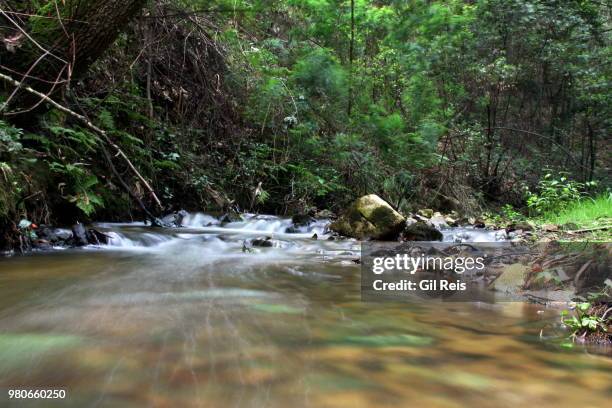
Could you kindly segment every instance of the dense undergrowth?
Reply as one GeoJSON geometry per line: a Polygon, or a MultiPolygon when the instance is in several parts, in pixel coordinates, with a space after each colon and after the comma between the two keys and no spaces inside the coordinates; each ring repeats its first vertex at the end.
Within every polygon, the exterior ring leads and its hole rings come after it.
{"type": "MultiPolygon", "coordinates": [[[[511,1],[359,1],[316,0],[262,1],[157,1],[152,1],[91,68],[52,96],[106,130],[156,190],[165,208],[157,208],[149,192],[125,164],[105,155],[103,139],[69,115],[47,107],[16,116],[10,113],[28,109],[27,99],[11,98],[12,86],[1,89],[4,119],[0,124],[0,223],[7,232],[22,216],[40,223],[68,223],[77,220],[139,217],[143,215],[116,175],[121,177],[132,193],[157,212],[185,209],[225,210],[230,206],[242,210],[281,213],[309,212],[313,207],[340,210],[356,196],[375,192],[405,212],[422,206],[472,213],[509,204],[507,209],[561,224],[571,222],[588,225],[610,206],[603,197],[562,208],[554,207],[532,214],[534,195],[525,194],[525,186],[541,196],[547,189],[538,183],[547,172],[566,171],[568,180],[578,180],[577,191],[595,194],[606,190],[609,167],[610,63],[610,10],[599,2],[511,1]]],[[[7,7],[35,15],[20,22],[34,33],[54,15],[48,1],[16,3],[7,7]]],[[[6,20],[3,39],[16,32],[6,20]]],[[[20,54],[3,50],[0,62],[20,54]]]]}

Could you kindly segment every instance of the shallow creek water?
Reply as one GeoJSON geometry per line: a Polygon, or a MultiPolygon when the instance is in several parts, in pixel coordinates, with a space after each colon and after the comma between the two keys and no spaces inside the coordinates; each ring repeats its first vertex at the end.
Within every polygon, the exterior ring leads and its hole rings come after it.
{"type": "MultiPolygon", "coordinates": [[[[580,348],[565,350],[555,341],[540,340],[540,330],[558,322],[558,310],[525,303],[474,304],[416,301],[412,303],[362,303],[360,297],[360,267],[353,262],[359,255],[359,242],[312,240],[313,232],[324,238],[324,221],[295,234],[283,233],[291,221],[269,217],[254,217],[245,222],[219,226],[214,218],[199,214],[185,219],[187,228],[153,232],[137,224],[100,224],[113,238],[110,246],[32,254],[0,260],[0,406],[191,407],[417,407],[592,406],[607,406],[612,395],[612,359],[580,348]],[[17,401],[6,398],[7,388],[65,388],[68,397],[62,401],[17,401]],[[263,235],[275,238],[275,246],[243,252],[244,239],[263,235]]],[[[471,235],[484,240],[492,236],[471,235]]]]}

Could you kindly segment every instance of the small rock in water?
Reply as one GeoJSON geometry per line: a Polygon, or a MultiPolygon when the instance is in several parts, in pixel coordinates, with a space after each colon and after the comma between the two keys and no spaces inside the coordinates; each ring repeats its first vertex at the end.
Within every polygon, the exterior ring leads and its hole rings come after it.
{"type": "Polygon", "coordinates": [[[73,238],[75,247],[76,246],[85,246],[89,244],[88,236],[87,235],[87,231],[84,225],[80,223],[78,223],[72,226],[72,228],[73,238]]]}
{"type": "Polygon", "coordinates": [[[229,212],[225,214],[220,218],[220,222],[224,224],[224,223],[239,222],[244,221],[243,217],[239,214],[235,212],[229,212]]]}
{"type": "Polygon", "coordinates": [[[38,234],[41,239],[57,245],[70,245],[69,241],[73,238],[73,234],[70,230],[45,226],[40,229],[38,234]]]}
{"type": "Polygon", "coordinates": [[[410,241],[441,241],[443,238],[443,234],[434,227],[423,222],[418,222],[406,227],[402,234],[405,240],[410,241]]]}
{"type": "Polygon", "coordinates": [[[453,235],[453,241],[456,243],[460,243],[468,241],[472,237],[466,232],[460,232],[453,235]]]}
{"type": "Polygon", "coordinates": [[[95,229],[90,229],[88,232],[88,236],[90,243],[94,244],[95,245],[104,245],[108,244],[110,237],[107,235],[95,229]]]}
{"type": "Polygon", "coordinates": [[[485,228],[485,222],[481,219],[473,217],[469,217],[468,219],[468,223],[472,225],[476,228],[485,228]]]}
{"type": "Polygon", "coordinates": [[[498,241],[503,241],[507,239],[508,238],[507,234],[505,230],[500,230],[495,233],[495,240],[498,241]]]}
{"type": "Polygon", "coordinates": [[[437,214],[430,218],[429,222],[433,227],[437,228],[437,229],[448,228],[448,224],[447,224],[445,219],[441,214],[437,213],[435,213],[437,214]]]}
{"type": "Polygon", "coordinates": [[[70,230],[61,228],[57,228],[52,231],[59,241],[60,240],[67,241],[71,239],[73,236],[72,232],[70,230]]]}
{"type": "Polygon", "coordinates": [[[274,245],[274,241],[270,238],[272,237],[266,237],[264,238],[258,238],[254,239],[251,241],[251,245],[255,247],[273,247],[274,245]]]}
{"type": "Polygon", "coordinates": [[[188,212],[184,210],[180,210],[180,211],[164,216],[161,220],[163,225],[165,226],[172,227],[181,227],[183,219],[188,215],[188,212]]]}
{"type": "Polygon", "coordinates": [[[447,215],[449,216],[444,217],[445,222],[450,226],[454,227],[458,226],[458,219],[451,216],[452,215],[447,215]]]}
{"type": "Polygon", "coordinates": [[[533,226],[530,224],[526,222],[517,222],[519,223],[512,224],[506,228],[506,232],[511,232],[516,230],[531,231],[533,230],[533,226]]]}
{"type": "Polygon", "coordinates": [[[292,217],[292,222],[294,226],[308,226],[316,221],[314,218],[307,214],[297,214],[292,217]]]}
{"type": "Polygon", "coordinates": [[[334,214],[332,211],[325,209],[315,213],[315,218],[324,219],[334,218],[334,214]]]}

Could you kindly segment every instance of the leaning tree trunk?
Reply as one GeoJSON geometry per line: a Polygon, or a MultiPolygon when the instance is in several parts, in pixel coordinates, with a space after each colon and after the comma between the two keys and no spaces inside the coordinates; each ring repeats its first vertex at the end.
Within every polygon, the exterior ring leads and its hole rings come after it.
{"type": "Polygon", "coordinates": [[[0,38],[4,43],[0,55],[0,70],[5,72],[42,92],[49,92],[60,88],[74,78],[84,73],[116,39],[118,35],[128,22],[143,6],[146,0],[52,0],[44,2],[36,10],[32,9],[32,2],[0,0],[0,22],[3,27],[0,31],[0,38]]]}

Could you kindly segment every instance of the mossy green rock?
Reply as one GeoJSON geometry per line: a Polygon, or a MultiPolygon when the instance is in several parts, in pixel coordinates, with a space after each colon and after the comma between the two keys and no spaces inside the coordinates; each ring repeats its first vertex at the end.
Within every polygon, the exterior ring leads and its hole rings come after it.
{"type": "Polygon", "coordinates": [[[388,203],[378,196],[374,194],[370,194],[357,199],[346,211],[339,219],[330,225],[330,229],[342,235],[359,239],[395,239],[403,229],[405,224],[405,218],[391,207],[388,203]]]}

